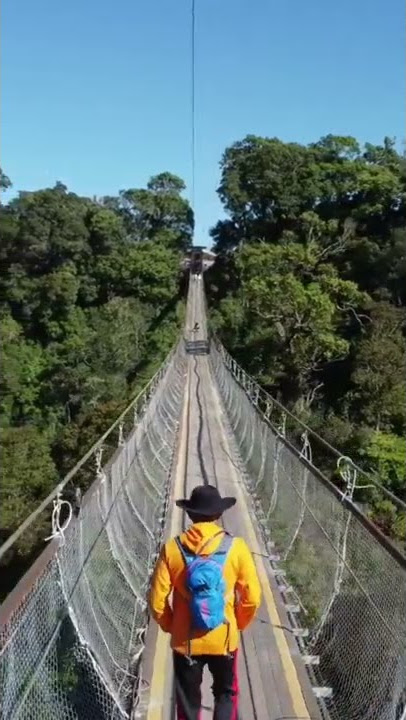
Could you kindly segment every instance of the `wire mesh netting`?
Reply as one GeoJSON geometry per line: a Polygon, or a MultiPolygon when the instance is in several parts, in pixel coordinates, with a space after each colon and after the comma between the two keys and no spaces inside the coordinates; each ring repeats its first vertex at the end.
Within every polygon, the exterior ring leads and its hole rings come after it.
{"type": "MultiPolygon", "coordinates": [[[[64,525],[58,521],[63,500],[60,496],[55,503],[54,539],[36,563],[30,577],[1,618],[1,718],[40,720],[101,718],[115,720],[129,717],[142,694],[141,657],[147,623],[146,593],[166,517],[171,466],[183,394],[188,338],[192,337],[194,350],[206,327],[193,335],[202,295],[189,297],[186,338],[174,351],[140,398],[133,402],[96,447],[90,459],[96,462],[96,479],[80,505],[79,513],[64,525]]],[[[357,481],[355,467],[344,457],[339,462],[346,490],[335,489],[313,464],[315,453],[306,430],[301,437],[286,410],[260,389],[216,341],[211,343],[210,361],[227,414],[235,456],[255,506],[255,514],[268,548],[274,543],[279,554],[272,559],[276,577],[312,681],[321,699],[323,712],[333,720],[406,720],[406,566],[397,550],[393,551],[375,534],[352,500],[357,481]],[[299,450],[294,443],[301,438],[299,450]]],[[[89,467],[79,466],[82,477],[89,476],[89,467]]]]}
{"type": "Polygon", "coordinates": [[[147,622],[146,591],[161,537],[166,514],[171,466],[183,394],[185,359],[183,344],[179,344],[136,405],[130,407],[131,421],[126,418],[120,423],[115,452],[107,463],[102,463],[102,447],[97,448],[96,456],[97,478],[84,498],[78,516],[72,518],[66,529],[58,530],[52,544],[37,562],[38,572],[28,588],[20,594],[1,626],[1,718],[8,719],[41,720],[98,718],[110,719],[127,718],[142,689],[140,662],[147,622]]]}
{"type": "MultiPolygon", "coordinates": [[[[314,685],[328,715],[336,720],[400,720],[406,717],[406,564],[372,533],[345,492],[335,491],[313,466],[309,439],[305,433],[301,450],[297,451],[289,442],[285,426],[290,419],[282,413],[273,413],[268,397],[261,398],[261,389],[230,357],[219,342],[212,343],[211,362],[228,418],[232,438],[242,462],[241,470],[256,507],[256,515],[269,548],[275,543],[274,566],[279,585],[290,613],[293,626],[299,629],[298,641],[314,685]]],[[[344,461],[342,471],[350,488],[354,466],[344,461]]]]}

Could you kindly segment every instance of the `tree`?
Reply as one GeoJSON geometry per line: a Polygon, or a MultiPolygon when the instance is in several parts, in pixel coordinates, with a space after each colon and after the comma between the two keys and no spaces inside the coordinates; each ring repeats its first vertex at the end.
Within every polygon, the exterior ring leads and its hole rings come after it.
{"type": "Polygon", "coordinates": [[[89,244],[94,255],[107,255],[111,253],[114,248],[121,245],[125,238],[125,229],[122,217],[118,213],[103,207],[92,205],[89,209],[85,219],[86,225],[89,231],[89,244]]]}
{"type": "Polygon", "coordinates": [[[371,321],[366,334],[359,342],[355,356],[352,380],[354,389],[351,394],[353,415],[377,430],[392,430],[402,433],[406,427],[406,381],[405,376],[406,354],[406,343],[402,331],[405,321],[405,312],[386,303],[379,303],[374,306],[371,312],[371,321]]]}
{"type": "MultiPolygon", "coordinates": [[[[132,370],[136,367],[145,352],[147,335],[149,324],[149,317],[141,303],[135,299],[117,297],[100,307],[89,310],[88,321],[93,332],[91,344],[88,348],[88,361],[92,369],[92,383],[96,380],[97,376],[105,381],[106,385],[102,400],[104,402],[120,396],[112,387],[114,378],[120,379],[122,386],[121,397],[125,396],[127,378],[132,370]]],[[[101,400],[95,396],[92,405],[101,400]]]]}
{"type": "MultiPolygon", "coordinates": [[[[360,463],[368,464],[399,494],[406,492],[406,477],[399,470],[404,460],[399,450],[406,427],[405,335],[406,273],[406,162],[388,137],[381,145],[359,144],[352,136],[327,135],[309,146],[250,136],[226,149],[221,162],[221,180],[218,193],[227,214],[211,231],[217,253],[216,263],[207,274],[212,326],[246,370],[296,411],[327,440],[360,463]]],[[[369,494],[367,500],[375,522],[394,538],[403,536],[406,518],[393,503],[383,504],[369,494]]],[[[318,459],[325,471],[334,474],[321,450],[318,459]]]]}
{"type": "Polygon", "coordinates": [[[349,321],[349,308],[356,308],[366,300],[353,283],[339,279],[332,265],[320,262],[320,249],[315,242],[307,247],[297,244],[274,246],[259,244],[245,246],[238,254],[237,261],[241,282],[240,300],[244,308],[245,337],[248,347],[255,346],[261,357],[261,373],[264,383],[279,386],[286,398],[308,406],[313,401],[318,388],[322,385],[319,373],[325,363],[344,357],[349,353],[349,343],[341,331],[349,321]]]}
{"type": "Polygon", "coordinates": [[[9,178],[5,174],[1,168],[0,169],[0,190],[3,191],[8,189],[12,184],[9,178]]]}
{"type": "Polygon", "coordinates": [[[126,292],[155,307],[157,312],[176,295],[180,272],[181,254],[162,244],[149,241],[138,244],[130,248],[127,253],[123,270],[124,287],[126,292]]]}
{"type": "Polygon", "coordinates": [[[89,232],[89,243],[91,250],[91,255],[87,257],[80,279],[79,297],[83,305],[92,305],[96,302],[106,302],[116,295],[121,293],[121,280],[126,261],[126,254],[128,250],[128,243],[126,239],[126,231],[123,216],[119,210],[113,210],[93,204],[87,214],[85,222],[89,232]]]}
{"type": "Polygon", "coordinates": [[[163,173],[151,178],[146,189],[130,189],[121,191],[120,195],[130,235],[136,240],[160,242],[176,250],[184,251],[191,245],[193,230],[193,213],[187,200],[181,197],[181,193],[185,186],[181,179],[169,173],[163,173]]]}
{"type": "Polygon", "coordinates": [[[375,431],[370,434],[369,441],[362,453],[362,455],[370,469],[377,474],[380,483],[396,494],[405,495],[406,487],[406,447],[403,438],[391,433],[386,433],[379,431],[375,431]]]}
{"type": "MultiPolygon", "coordinates": [[[[380,484],[392,491],[395,495],[404,500],[406,499],[406,446],[403,438],[391,433],[375,431],[369,434],[368,442],[360,451],[361,461],[378,479],[380,484]]],[[[372,500],[369,512],[370,517],[386,534],[399,541],[406,541],[406,512],[402,511],[397,504],[376,491],[372,500]]]]}
{"type": "Polygon", "coordinates": [[[402,284],[404,267],[400,279],[397,269],[399,262],[404,263],[404,243],[399,239],[405,228],[406,171],[403,159],[395,150],[393,141],[386,138],[382,147],[366,144],[363,152],[355,138],[329,135],[315,143],[305,146],[273,139],[250,136],[226,149],[221,164],[221,181],[218,192],[229,217],[217,223],[211,232],[217,253],[229,252],[245,243],[261,241],[269,243],[308,242],[305,230],[309,217],[319,236],[318,241],[325,251],[334,255],[334,262],[343,277],[358,283],[362,290],[382,295],[383,290],[403,298],[402,284]]]}
{"type": "Polygon", "coordinates": [[[42,374],[46,365],[46,359],[41,347],[30,341],[24,339],[21,326],[13,319],[8,311],[3,311],[0,321],[0,329],[2,341],[2,370],[0,382],[0,421],[2,427],[21,422],[31,422],[41,418],[41,411],[39,404],[42,374]]]}
{"type": "Polygon", "coordinates": [[[183,180],[177,176],[168,172],[165,172],[158,175],[151,177],[147,185],[147,189],[159,195],[169,195],[178,196],[187,188],[183,180]]]}
{"type": "Polygon", "coordinates": [[[13,200],[10,206],[18,220],[19,228],[15,243],[14,252],[10,252],[9,263],[21,263],[26,272],[37,276],[45,272],[51,272],[68,261],[77,262],[81,260],[83,256],[90,253],[90,248],[88,244],[89,233],[85,223],[85,218],[90,204],[89,200],[80,198],[73,193],[61,192],[60,187],[49,190],[43,190],[31,193],[20,193],[19,199],[13,200]]]}
{"type": "Polygon", "coordinates": [[[301,213],[312,208],[319,193],[318,169],[311,154],[302,146],[295,143],[284,143],[276,139],[260,138],[248,135],[242,142],[238,142],[225,151],[221,164],[222,172],[221,181],[218,191],[220,198],[232,219],[218,224],[213,232],[216,252],[246,240],[255,239],[266,239],[272,241],[278,238],[283,228],[288,228],[301,213]]]}
{"type": "MultiPolygon", "coordinates": [[[[192,217],[188,203],[180,196],[185,184],[167,172],[150,180],[147,189],[136,191],[148,204],[134,208],[120,197],[101,203],[77,196],[59,182],[52,188],[31,193],[23,192],[6,206],[0,207],[2,305],[0,315],[3,346],[0,417],[4,431],[2,439],[4,521],[1,530],[3,538],[8,536],[52,487],[59,472],[67,471],[124,408],[138,383],[145,384],[177,337],[182,319],[178,309],[181,250],[191,241],[192,217]],[[151,238],[144,234],[150,206],[151,238]]],[[[8,576],[14,581],[24,571],[48,532],[49,516],[44,516],[32,533],[25,534],[15,553],[6,557],[8,576]]],[[[4,188],[9,182],[2,174],[0,180],[4,188]]]]}
{"type": "MultiPolygon", "coordinates": [[[[28,425],[21,427],[8,428],[2,431],[2,482],[0,488],[0,495],[2,508],[0,532],[2,542],[10,535],[35,508],[43,497],[51,490],[57,479],[57,473],[50,455],[50,448],[46,436],[42,434],[33,426],[28,425]]],[[[31,527],[30,531],[22,536],[14,550],[16,554],[29,555],[38,540],[45,540],[45,518],[39,524],[31,527]]]]}
{"type": "Polygon", "coordinates": [[[402,169],[402,158],[395,149],[395,140],[385,136],[382,146],[366,143],[364,149],[363,157],[367,163],[387,167],[397,172],[402,169]]]}

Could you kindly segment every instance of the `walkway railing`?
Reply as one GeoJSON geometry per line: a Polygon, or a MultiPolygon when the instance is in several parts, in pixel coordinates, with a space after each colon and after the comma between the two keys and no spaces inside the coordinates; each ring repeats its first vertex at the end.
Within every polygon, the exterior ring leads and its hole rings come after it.
{"type": "MultiPolygon", "coordinates": [[[[54,501],[52,540],[26,576],[8,598],[1,609],[1,668],[2,718],[77,720],[126,718],[142,684],[139,668],[147,620],[146,591],[165,521],[171,464],[183,392],[186,354],[181,342],[148,385],[45,502],[54,501]],[[95,480],[75,511],[63,493],[67,483],[76,483],[80,469],[88,468],[93,463],[95,480]],[[61,518],[64,507],[68,511],[63,523],[61,518]]],[[[38,516],[37,511],[30,520],[34,522],[38,516]]]]}
{"type": "Polygon", "coordinates": [[[291,416],[250,378],[218,342],[212,342],[211,353],[212,368],[220,389],[230,426],[230,433],[242,460],[241,470],[254,503],[255,512],[271,557],[275,575],[316,693],[330,717],[345,720],[397,720],[406,717],[406,559],[396,547],[376,529],[352,499],[357,486],[365,482],[350,459],[338,456],[337,465],[343,479],[344,491],[340,490],[313,465],[311,437],[307,430],[302,431],[302,446],[299,450],[294,443],[298,435],[291,416]]]}
{"type": "MultiPolygon", "coordinates": [[[[53,502],[53,539],[0,609],[2,719],[127,719],[142,688],[140,663],[147,620],[146,591],[161,536],[168,503],[170,473],[184,387],[187,352],[182,340],[150,383],[0,551],[0,557],[10,549],[53,502]],[[81,478],[92,476],[95,480],[83,498],[76,494],[76,506],[69,498],[68,487],[78,490],[81,478]]],[[[373,491],[385,492],[377,482],[331,448],[343,485],[342,490],[317,468],[322,440],[259,387],[218,343],[212,340],[209,355],[229,421],[230,438],[241,461],[240,470],[246,482],[282,597],[317,696],[331,720],[406,720],[406,558],[372,523],[355,500],[359,486],[373,484],[373,491]]]]}

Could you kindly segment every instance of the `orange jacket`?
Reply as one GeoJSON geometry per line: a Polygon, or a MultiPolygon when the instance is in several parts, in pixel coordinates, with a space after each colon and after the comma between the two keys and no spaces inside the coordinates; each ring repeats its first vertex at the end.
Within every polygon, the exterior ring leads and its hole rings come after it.
{"type": "MultiPolygon", "coordinates": [[[[171,647],[182,654],[189,652],[193,655],[210,654],[225,654],[238,648],[239,630],[244,630],[252,621],[261,601],[261,590],[252,556],[244,540],[240,538],[234,538],[225,563],[223,573],[226,586],[226,598],[225,617],[229,622],[207,632],[190,632],[190,616],[187,591],[185,587],[186,570],[184,560],[174,538],[170,540],[163,547],[155,569],[150,592],[150,607],[153,616],[164,632],[171,633],[171,647]],[[173,590],[172,606],[168,600],[173,590]]],[[[182,544],[197,554],[208,539],[215,536],[221,528],[213,522],[205,522],[192,525],[180,537],[182,544]]],[[[218,548],[224,536],[220,535],[202,549],[202,555],[210,554],[218,548]]]]}

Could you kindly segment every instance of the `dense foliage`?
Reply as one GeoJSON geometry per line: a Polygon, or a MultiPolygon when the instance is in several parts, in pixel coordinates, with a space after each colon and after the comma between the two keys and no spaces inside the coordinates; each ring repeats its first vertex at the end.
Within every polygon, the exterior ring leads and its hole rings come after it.
{"type": "MultiPolygon", "coordinates": [[[[178,335],[183,309],[180,275],[182,255],[192,242],[193,215],[188,203],[182,196],[183,182],[168,172],[151,178],[146,189],[129,189],[99,201],[77,196],[59,182],[54,188],[33,192],[22,192],[9,205],[0,207],[1,259],[1,292],[0,323],[3,343],[0,418],[2,430],[1,541],[8,537],[53,486],[59,476],[73,466],[158,366],[178,335]]],[[[28,532],[17,548],[21,556],[31,552],[39,531],[37,527],[33,538],[28,532]]],[[[1,172],[0,181],[3,189],[10,185],[9,179],[1,172]]]]}
{"type": "MultiPolygon", "coordinates": [[[[328,136],[309,146],[250,136],[224,151],[219,195],[229,218],[219,222],[212,232],[218,259],[209,274],[208,288],[212,311],[212,323],[229,350],[246,369],[325,438],[367,468],[375,470],[382,483],[406,501],[406,377],[405,309],[406,303],[406,161],[395,149],[394,143],[386,138],[382,146],[365,145],[362,149],[354,138],[328,136]]],[[[399,538],[406,534],[406,518],[390,503],[374,502],[373,517],[387,532],[399,538]]]]}
{"type": "MultiPolygon", "coordinates": [[[[360,146],[353,138],[329,136],[309,146],[250,136],[224,151],[219,194],[229,218],[220,221],[212,231],[217,258],[207,280],[212,323],[231,352],[259,381],[329,441],[369,469],[375,470],[383,484],[406,500],[406,453],[404,439],[406,424],[405,335],[406,277],[406,162],[387,138],[381,146],[360,146]]],[[[95,200],[79,197],[58,182],[53,189],[22,193],[8,205],[0,207],[1,298],[0,319],[3,346],[0,413],[3,469],[0,539],[5,539],[108,425],[158,365],[174,341],[182,321],[180,259],[192,242],[193,214],[182,194],[185,185],[178,177],[165,173],[152,178],[146,188],[122,190],[118,196],[95,200]]],[[[404,535],[406,522],[390,502],[375,502],[373,519],[396,538],[404,535]]],[[[37,538],[27,533],[17,552],[26,560],[37,538]]],[[[1,189],[11,186],[8,177],[0,172],[1,189]]]]}

